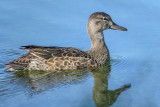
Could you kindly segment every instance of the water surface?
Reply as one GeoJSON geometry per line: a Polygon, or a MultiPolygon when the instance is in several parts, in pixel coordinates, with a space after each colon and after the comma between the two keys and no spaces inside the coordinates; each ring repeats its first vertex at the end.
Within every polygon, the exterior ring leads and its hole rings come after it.
{"type": "Polygon", "coordinates": [[[110,1],[108,0],[87,0],[89,1],[81,0],[76,1],[72,0],[71,1],[59,0],[13,0],[1,0],[0,3],[0,68],[0,107],[35,107],[35,105],[41,107],[109,107],[160,107],[160,87],[159,83],[160,79],[160,66],[159,62],[160,58],[159,54],[160,52],[159,42],[160,38],[160,31],[159,27],[160,23],[160,14],[158,14],[160,11],[159,2],[155,0],[150,1],[148,0],[139,0],[141,1],[134,0],[130,1],[124,0],[119,1],[115,0],[110,1]],[[23,54],[27,53],[26,51],[18,49],[20,46],[29,45],[56,46],[72,46],[84,50],[88,50],[90,47],[90,40],[86,30],[86,25],[89,15],[97,11],[102,11],[110,14],[113,20],[118,24],[128,28],[128,32],[124,32],[112,30],[104,31],[105,39],[107,45],[110,51],[111,59],[110,63],[104,66],[90,69],[72,70],[65,72],[45,72],[39,71],[32,72],[28,71],[24,72],[6,72],[3,64],[19,57],[23,54]]]}

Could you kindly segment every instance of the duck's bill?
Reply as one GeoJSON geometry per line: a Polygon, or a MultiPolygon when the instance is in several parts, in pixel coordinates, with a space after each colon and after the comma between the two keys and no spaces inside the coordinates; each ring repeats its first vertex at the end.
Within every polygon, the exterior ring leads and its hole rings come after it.
{"type": "Polygon", "coordinates": [[[123,27],[116,24],[114,24],[110,26],[110,29],[116,30],[127,31],[127,29],[123,27]]]}

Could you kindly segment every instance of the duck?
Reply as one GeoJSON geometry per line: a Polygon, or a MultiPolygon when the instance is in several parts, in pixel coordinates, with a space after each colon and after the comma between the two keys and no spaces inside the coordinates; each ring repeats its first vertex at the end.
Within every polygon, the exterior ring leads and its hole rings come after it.
{"type": "Polygon", "coordinates": [[[87,29],[91,42],[91,48],[87,51],[82,50],[72,47],[59,47],[55,46],[49,47],[32,45],[24,46],[20,47],[20,49],[28,50],[29,52],[14,60],[5,64],[8,68],[7,67],[6,71],[13,71],[32,70],[53,71],[67,70],[76,69],[86,68],[100,66],[105,64],[110,60],[110,56],[108,48],[105,42],[104,37],[103,31],[109,29],[124,31],[128,30],[124,27],[118,25],[114,22],[113,22],[111,18],[107,13],[103,12],[95,12],[90,15],[87,25],[87,29]]]}

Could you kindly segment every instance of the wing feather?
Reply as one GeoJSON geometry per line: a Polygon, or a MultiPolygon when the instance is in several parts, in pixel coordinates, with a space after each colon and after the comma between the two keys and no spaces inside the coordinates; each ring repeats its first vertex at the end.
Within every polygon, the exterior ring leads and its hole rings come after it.
{"type": "Polygon", "coordinates": [[[75,48],[69,47],[46,47],[31,45],[27,46],[23,46],[19,49],[22,49],[30,51],[28,54],[26,54],[15,60],[5,64],[7,66],[11,66],[9,67],[15,68],[16,66],[16,70],[18,67],[19,69],[23,67],[23,68],[28,66],[27,65],[32,61],[32,60],[38,58],[36,57],[41,58],[45,60],[49,60],[50,58],[59,57],[76,57],[91,58],[91,56],[86,52],[75,48]]]}
{"type": "Polygon", "coordinates": [[[32,45],[28,46],[24,46],[21,48],[19,49],[23,49],[28,50],[33,54],[40,57],[45,59],[49,59],[53,57],[62,57],[66,56],[71,57],[80,57],[91,58],[89,54],[86,52],[75,48],[69,47],[45,47],[39,46],[32,45]]]}

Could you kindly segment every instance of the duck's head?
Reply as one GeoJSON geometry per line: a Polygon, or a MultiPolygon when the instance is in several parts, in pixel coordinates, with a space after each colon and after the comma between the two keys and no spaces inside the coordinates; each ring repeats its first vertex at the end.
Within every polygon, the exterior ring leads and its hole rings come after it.
{"type": "Polygon", "coordinates": [[[103,12],[96,12],[92,14],[91,14],[88,21],[87,27],[88,31],[93,33],[98,32],[102,32],[103,30],[112,29],[116,30],[127,31],[127,29],[123,27],[118,25],[112,21],[111,17],[107,14],[103,12]]]}

